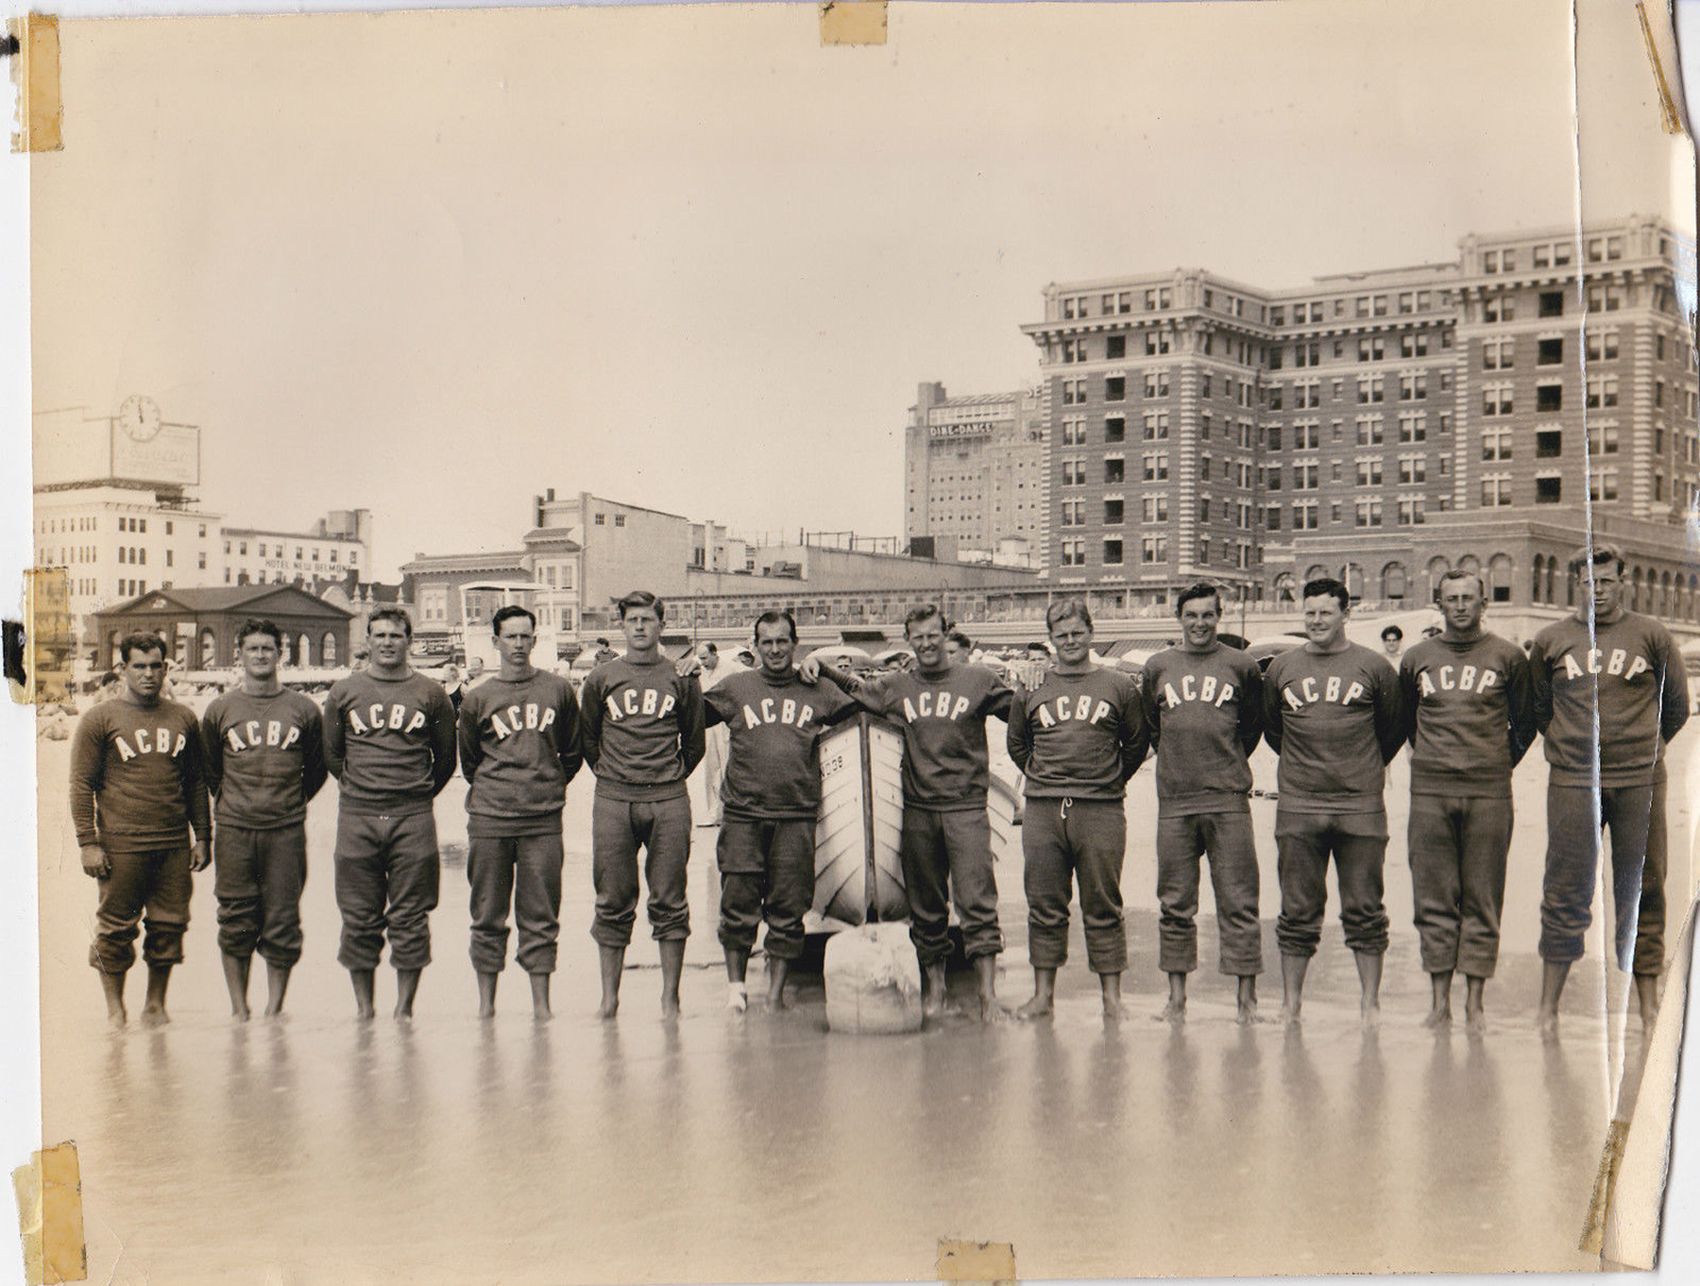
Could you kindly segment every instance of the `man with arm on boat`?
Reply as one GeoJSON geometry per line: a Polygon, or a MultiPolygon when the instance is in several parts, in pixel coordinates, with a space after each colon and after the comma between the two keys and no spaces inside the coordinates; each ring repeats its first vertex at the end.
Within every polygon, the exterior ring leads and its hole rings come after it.
{"type": "Polygon", "coordinates": [[[996,959],[1002,948],[987,808],[990,779],[985,723],[988,716],[1008,720],[1013,692],[987,667],[951,663],[945,649],[947,626],[939,606],[929,603],[907,613],[904,633],[916,656],[915,670],[893,672],[865,684],[841,669],[807,658],[798,671],[806,684],[824,674],[868,708],[900,725],[904,740],[901,859],[911,913],[911,936],[921,968],[923,1014],[936,1017],[944,1005],[948,912],[952,896],[977,983],[979,1015],[986,1023],[1006,1017],[996,998],[996,959]]]}
{"type": "Polygon", "coordinates": [[[784,989],[790,967],[804,945],[803,917],[814,901],[816,820],[822,798],[818,746],[823,731],[857,711],[857,703],[830,685],[803,685],[793,663],[797,640],[796,622],[788,611],[767,611],[756,619],[753,636],[761,668],[733,672],[703,693],[706,725],[724,725],[729,737],[724,780],[719,797],[725,811],[716,849],[721,879],[719,938],[726,955],[729,1009],[742,1013],[747,1007],[747,966],[759,924],[765,919],[769,1007],[785,1008],[784,989]]]}

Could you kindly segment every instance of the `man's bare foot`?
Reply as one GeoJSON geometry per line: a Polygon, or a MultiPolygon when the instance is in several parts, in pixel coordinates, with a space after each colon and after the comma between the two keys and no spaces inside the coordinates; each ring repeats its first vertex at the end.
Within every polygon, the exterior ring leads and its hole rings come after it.
{"type": "Polygon", "coordinates": [[[1014,1020],[1014,1015],[1000,1004],[995,995],[983,995],[979,998],[978,1009],[979,1020],[985,1025],[999,1025],[1006,1024],[1014,1020]]]}
{"type": "Polygon", "coordinates": [[[1236,1022],[1241,1026],[1251,1026],[1257,1022],[1257,1002],[1253,1000],[1240,1000],[1237,1006],[1236,1022]]]}
{"type": "Polygon", "coordinates": [[[1362,1029],[1366,1031],[1372,1031],[1378,1029],[1380,1024],[1380,1011],[1378,1003],[1364,1001],[1360,1007],[1360,1021],[1362,1029]]]}
{"type": "Polygon", "coordinates": [[[923,1018],[938,1017],[946,1011],[946,977],[943,962],[932,965],[924,965],[921,970],[921,994],[923,1018]]]}
{"type": "Polygon", "coordinates": [[[786,990],[783,984],[777,988],[770,988],[767,993],[767,1006],[774,1011],[786,1011],[792,1007],[786,990]]]}
{"type": "Polygon", "coordinates": [[[534,1023],[543,1023],[552,1021],[553,1016],[551,1007],[547,1001],[534,1001],[533,1010],[534,1023]]]}
{"type": "Polygon", "coordinates": [[[1559,1031],[1558,1014],[1554,1011],[1541,1010],[1537,1015],[1537,1030],[1543,1041],[1554,1042],[1558,1041],[1559,1031]]]}
{"type": "Polygon", "coordinates": [[[1120,1000],[1105,996],[1102,1001],[1103,1007],[1103,1015],[1105,1023],[1119,1023],[1129,1017],[1129,1012],[1124,1004],[1120,1000]]]}
{"type": "Polygon", "coordinates": [[[1041,993],[1037,993],[1016,1010],[1016,1016],[1023,1021],[1051,1015],[1054,1011],[1054,1003],[1052,997],[1041,993]]]}
{"type": "Polygon", "coordinates": [[[1452,1019],[1452,1015],[1449,1005],[1432,1009],[1422,1021],[1422,1026],[1431,1029],[1436,1029],[1450,1026],[1452,1019]]]}
{"type": "Polygon", "coordinates": [[[411,1002],[398,1002],[393,1012],[393,1018],[399,1021],[411,1022],[413,1015],[411,1002]]]}
{"type": "Polygon", "coordinates": [[[368,1002],[357,1002],[356,1016],[358,1021],[369,1022],[375,1020],[375,1004],[368,1002]]]}
{"type": "Polygon", "coordinates": [[[729,1012],[738,1015],[744,1014],[748,1008],[748,997],[745,985],[741,984],[729,984],[726,1007],[729,1012]]]}
{"type": "Polygon", "coordinates": [[[680,1015],[681,1009],[679,997],[676,993],[670,994],[664,992],[661,1003],[661,1012],[663,1020],[670,1020],[677,1019],[680,1015]]]}
{"type": "Polygon", "coordinates": [[[1154,1021],[1161,1021],[1176,1025],[1183,1024],[1186,1020],[1186,1001],[1171,998],[1160,1013],[1154,1016],[1154,1021]]]}
{"type": "Polygon", "coordinates": [[[1283,1003],[1277,1017],[1277,1021],[1288,1026],[1298,1026],[1301,1021],[1301,1006],[1297,1003],[1283,1003]]]}
{"type": "Polygon", "coordinates": [[[600,1003],[596,1011],[596,1016],[603,1020],[610,1020],[617,1016],[619,1004],[618,997],[609,997],[605,996],[600,1003]]]}
{"type": "Polygon", "coordinates": [[[127,1025],[127,1012],[121,1004],[115,1007],[109,1007],[108,1016],[109,1026],[115,1030],[122,1029],[127,1025]]]}
{"type": "Polygon", "coordinates": [[[243,1023],[250,1021],[251,1015],[250,1009],[245,1005],[233,1006],[232,1011],[232,1017],[236,1022],[243,1023]]]}
{"type": "Polygon", "coordinates": [[[1466,1008],[1466,1030],[1472,1034],[1482,1034],[1486,1032],[1487,1026],[1484,1010],[1478,1008],[1472,1009],[1466,1008]]]}
{"type": "Polygon", "coordinates": [[[141,1022],[147,1026],[162,1026],[170,1023],[170,1018],[163,1006],[149,1005],[144,1007],[141,1016],[141,1022]]]}
{"type": "Polygon", "coordinates": [[[478,1009],[478,1018],[486,1020],[494,1018],[496,1011],[494,1001],[493,1000],[486,1002],[481,1002],[478,1009]]]}

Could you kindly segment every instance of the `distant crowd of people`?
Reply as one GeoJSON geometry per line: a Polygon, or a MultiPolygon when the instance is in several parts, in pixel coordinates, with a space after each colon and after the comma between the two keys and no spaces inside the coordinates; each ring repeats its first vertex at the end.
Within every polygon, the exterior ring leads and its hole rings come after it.
{"type": "Polygon", "coordinates": [[[926,1017],[942,1012],[952,908],[975,976],[975,1013],[988,1023],[1008,1017],[995,989],[1002,938],[988,816],[988,719],[1005,722],[1007,750],[1024,777],[1023,876],[1034,993],[1016,1012],[1032,1019],[1052,1012],[1075,893],[1106,1020],[1120,1019],[1128,956],[1121,884],[1127,830],[1126,783],[1155,753],[1157,842],[1158,966],[1168,977],[1167,1018],[1181,1020],[1196,959],[1201,860],[1208,858],[1220,931],[1219,969],[1236,980],[1239,1019],[1253,1020],[1263,956],[1250,755],[1265,740],[1279,757],[1275,845],[1283,1019],[1299,1021],[1308,965],[1319,947],[1331,863],[1365,1023],[1375,1023],[1390,926],[1384,903],[1386,765],[1408,748],[1411,795],[1406,839],[1423,967],[1433,984],[1428,1023],[1449,1023],[1455,973],[1464,973],[1466,1020],[1481,1027],[1485,984],[1496,968],[1513,818],[1511,772],[1539,736],[1549,765],[1538,1025],[1552,1035],[1569,969],[1582,954],[1605,827],[1611,835],[1614,959],[1633,975],[1643,1022],[1652,1022],[1665,961],[1666,747],[1689,715],[1682,659],[1663,624],[1624,608],[1622,555],[1599,543],[1572,560],[1590,589],[1577,612],[1542,629],[1527,651],[1483,628],[1484,586],[1475,572],[1451,571],[1438,582],[1439,632],[1406,649],[1394,627],[1378,652],[1346,638],[1352,600],[1339,580],[1319,578],[1303,586],[1304,642],[1260,664],[1219,637],[1221,591],[1203,582],[1178,595],[1179,643],[1147,659],[1141,677],[1094,662],[1092,616],[1082,599],[1061,598],[1047,610],[1048,643],[997,669],[970,659],[972,645],[929,603],[905,617],[911,663],[859,673],[826,651],[797,660],[798,630],[789,612],[765,611],[754,620],[748,665],[727,661],[712,642],[676,663],[660,650],[665,603],[643,590],[618,601],[625,654],[604,646],[580,688],[533,663],[536,618],[521,606],[502,607],[490,622],[499,668],[438,682],[411,668],[408,615],[383,607],[367,621],[368,664],[332,685],[321,706],[279,682],[280,630],[254,619],[240,630],[241,681],[196,715],[162,694],[167,645],[153,633],[122,639],[119,694],[88,709],[74,733],[69,797],[84,871],[99,883],[91,956],[114,1024],[126,1021],[124,988],[145,914],[146,1021],[163,1023],[170,970],[182,960],[192,873],[214,866],[219,945],[234,1013],[245,1019],[252,956],[268,965],[267,1014],[279,1013],[300,951],[307,805],[330,776],[340,783],[334,861],[341,948],[361,1019],[374,1017],[376,973],[386,942],[396,977],[395,1015],[408,1018],[431,948],[440,866],[433,802],[458,768],[465,776],[472,955],[480,1014],[492,1015],[512,936],[537,1019],[548,1018],[560,925],[565,792],[583,766],[596,777],[590,832],[602,1016],[613,1019],[641,895],[660,956],[664,1015],[678,1014],[693,820],[718,823],[719,923],[731,1010],[748,1008],[748,962],[764,923],[767,1004],[782,1009],[814,893],[820,738],[860,710],[889,721],[903,736],[901,864],[926,1017]],[[686,785],[707,757],[704,793],[693,800],[686,785]]]}

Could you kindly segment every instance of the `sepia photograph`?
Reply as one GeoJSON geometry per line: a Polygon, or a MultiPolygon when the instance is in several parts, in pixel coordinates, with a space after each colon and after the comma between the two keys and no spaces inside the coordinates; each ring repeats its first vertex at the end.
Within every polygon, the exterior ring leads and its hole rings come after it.
{"type": "MultiPolygon", "coordinates": [[[[867,1],[62,18],[53,29],[54,140],[27,155],[27,341],[7,439],[27,476],[21,753],[34,756],[7,845],[36,934],[39,1139],[78,1194],[68,1279],[126,1283],[561,1283],[1020,1280],[1609,1272],[1700,1262],[1676,1086],[1693,946],[1700,689],[1700,332],[1696,325],[1696,175],[1673,9],[1618,1],[880,4],[867,1]]],[[[11,58],[39,90],[46,46],[29,36],[11,58]]]]}

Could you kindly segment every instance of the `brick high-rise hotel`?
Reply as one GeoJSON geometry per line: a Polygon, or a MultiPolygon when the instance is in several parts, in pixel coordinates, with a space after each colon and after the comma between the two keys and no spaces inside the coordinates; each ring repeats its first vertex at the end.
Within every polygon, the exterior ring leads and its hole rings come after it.
{"type": "Polygon", "coordinates": [[[1415,605],[1428,601],[1438,572],[1459,563],[1481,569],[1495,602],[1566,604],[1564,558],[1591,526],[1630,552],[1632,591],[1640,608],[1677,619],[1700,620],[1700,581],[1683,555],[1683,522],[1700,487],[1695,348],[1675,287],[1678,272],[1693,279],[1693,244],[1658,219],[1634,216],[1599,226],[1465,238],[1457,262],[1320,277],[1305,289],[1267,290],[1194,269],[1047,286],[1044,321],[1022,327],[1040,349],[1049,498],[1048,564],[1056,584],[1085,586],[1103,609],[1170,601],[1174,587],[1202,575],[1239,584],[1255,599],[1286,602],[1309,575],[1341,574],[1364,600],[1415,605]]]}

